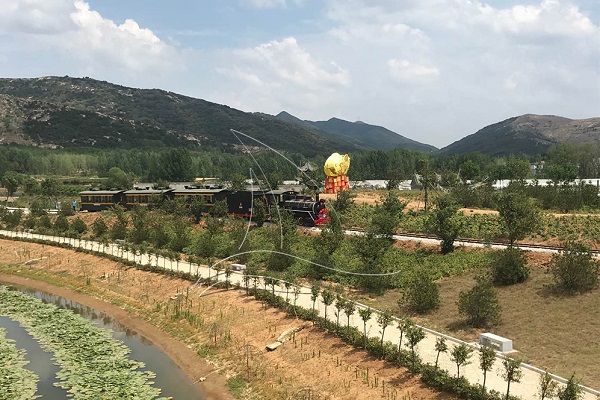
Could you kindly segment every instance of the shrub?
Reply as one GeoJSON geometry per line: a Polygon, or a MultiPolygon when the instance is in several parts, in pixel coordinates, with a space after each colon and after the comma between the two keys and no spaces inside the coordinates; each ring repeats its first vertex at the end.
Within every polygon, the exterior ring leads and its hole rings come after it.
{"type": "Polygon", "coordinates": [[[528,267],[525,265],[526,259],[522,251],[517,248],[510,246],[505,249],[496,253],[491,263],[491,275],[494,285],[506,286],[524,282],[528,279],[530,271],[528,267]]]}
{"type": "Polygon", "coordinates": [[[94,221],[92,224],[92,232],[94,237],[97,238],[103,236],[108,230],[108,228],[102,216],[98,216],[94,221]]]}
{"type": "Polygon", "coordinates": [[[404,292],[402,302],[411,310],[417,313],[422,314],[437,308],[440,303],[438,287],[430,276],[425,272],[421,270],[414,275],[404,292]]]}
{"type": "Polygon", "coordinates": [[[71,230],[78,234],[82,234],[86,232],[87,230],[87,226],[84,221],[81,218],[77,217],[72,221],[71,226],[71,230]]]}
{"type": "Polygon", "coordinates": [[[491,324],[496,324],[500,321],[501,309],[496,293],[489,278],[485,276],[478,276],[474,287],[468,291],[463,291],[459,294],[458,309],[460,314],[466,316],[468,323],[475,327],[482,327],[491,324]]]}
{"type": "Polygon", "coordinates": [[[574,242],[568,242],[558,254],[553,255],[549,265],[550,270],[554,277],[554,282],[557,289],[570,294],[588,291],[596,287],[598,283],[599,263],[593,260],[591,250],[583,244],[574,242]]]}

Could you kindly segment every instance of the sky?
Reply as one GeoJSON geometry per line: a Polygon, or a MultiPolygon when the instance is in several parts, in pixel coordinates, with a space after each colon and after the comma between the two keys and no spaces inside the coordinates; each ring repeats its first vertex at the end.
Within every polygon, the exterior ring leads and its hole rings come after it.
{"type": "Polygon", "coordinates": [[[291,0],[174,0],[168,1],[127,0],[0,0],[0,77],[85,76],[133,87],[162,89],[227,105],[244,111],[276,114],[283,110],[305,120],[326,120],[333,117],[383,126],[405,136],[440,148],[489,125],[525,113],[557,115],[572,118],[600,117],[600,1],[596,0],[291,0]]]}

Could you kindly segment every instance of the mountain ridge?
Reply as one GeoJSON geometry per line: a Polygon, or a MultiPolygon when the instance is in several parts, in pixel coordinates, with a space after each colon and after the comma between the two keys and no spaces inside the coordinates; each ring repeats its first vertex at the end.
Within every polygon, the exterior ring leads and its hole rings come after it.
{"type": "Polygon", "coordinates": [[[511,154],[532,156],[546,152],[551,145],[562,143],[571,143],[576,144],[596,142],[600,141],[600,117],[580,119],[573,119],[552,115],[523,114],[487,126],[439,150],[436,154],[445,155],[453,155],[477,151],[492,156],[503,156],[511,154]]]}
{"type": "Polygon", "coordinates": [[[360,121],[352,122],[335,117],[330,118],[326,121],[318,121],[302,120],[285,111],[278,113],[275,117],[290,123],[294,123],[299,125],[312,127],[333,136],[345,139],[365,150],[386,150],[399,147],[408,150],[427,152],[432,152],[437,150],[435,146],[428,145],[403,136],[384,127],[370,124],[360,121]]]}

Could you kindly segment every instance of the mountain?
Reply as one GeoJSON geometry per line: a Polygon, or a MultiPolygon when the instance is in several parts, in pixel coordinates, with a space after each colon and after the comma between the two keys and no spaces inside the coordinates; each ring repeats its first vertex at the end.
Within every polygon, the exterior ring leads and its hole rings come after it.
{"type": "MultiPolygon", "coordinates": [[[[136,89],[87,78],[55,77],[28,79],[0,79],[0,143],[19,143],[50,147],[110,147],[133,148],[180,147],[195,148],[209,146],[233,150],[240,149],[241,145],[230,129],[238,130],[277,149],[303,153],[308,156],[316,154],[330,154],[334,151],[355,151],[359,149],[356,145],[337,137],[329,136],[312,128],[288,123],[269,115],[247,113],[222,105],[158,89],[136,89]]],[[[249,139],[241,137],[245,144],[252,150],[259,150],[259,145],[249,139]]]]}
{"type": "Polygon", "coordinates": [[[450,155],[477,151],[492,156],[501,156],[511,154],[535,155],[546,152],[549,147],[558,143],[590,143],[600,141],[600,118],[578,119],[570,119],[558,116],[526,114],[521,116],[511,118],[488,126],[440,150],[437,154],[444,155],[450,155]]]}
{"type": "Polygon", "coordinates": [[[363,149],[368,149],[387,150],[398,147],[409,150],[427,152],[431,152],[437,150],[435,147],[409,139],[383,127],[369,124],[359,121],[355,122],[351,122],[336,118],[332,118],[326,121],[314,121],[302,120],[284,111],[275,116],[280,120],[302,126],[315,128],[330,135],[329,137],[346,140],[363,149]]]}

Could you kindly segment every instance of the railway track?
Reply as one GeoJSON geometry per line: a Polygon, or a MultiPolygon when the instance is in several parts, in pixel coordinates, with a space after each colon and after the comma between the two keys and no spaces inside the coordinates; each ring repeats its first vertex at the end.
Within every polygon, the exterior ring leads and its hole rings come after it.
{"type": "MultiPolygon", "coordinates": [[[[493,241],[492,242],[479,239],[459,238],[455,242],[455,246],[462,246],[479,247],[501,249],[505,248],[509,245],[505,242],[493,241]]],[[[395,240],[408,241],[418,241],[430,244],[440,244],[440,239],[434,235],[403,233],[392,236],[395,240]]],[[[563,249],[561,246],[550,246],[532,243],[518,243],[514,246],[523,250],[542,252],[556,253],[563,249]]],[[[355,228],[344,231],[346,235],[354,236],[364,234],[364,230],[355,228]]],[[[591,249],[593,257],[600,258],[600,249],[591,249]]],[[[311,228],[301,228],[313,231],[320,232],[320,228],[313,227],[311,228]]]]}

